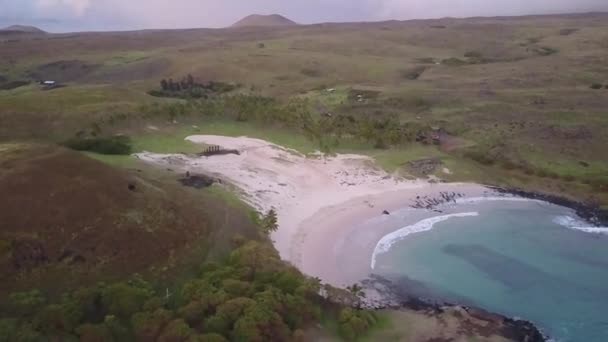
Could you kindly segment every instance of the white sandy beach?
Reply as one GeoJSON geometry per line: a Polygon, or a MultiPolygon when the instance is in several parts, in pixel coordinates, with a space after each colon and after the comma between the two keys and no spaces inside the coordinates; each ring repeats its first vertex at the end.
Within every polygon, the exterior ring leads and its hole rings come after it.
{"type": "Polygon", "coordinates": [[[357,155],[339,155],[326,158],[322,156],[308,157],[262,140],[243,137],[236,138],[220,136],[198,135],[186,138],[191,141],[241,151],[240,155],[233,154],[209,157],[157,154],[144,152],[136,155],[142,160],[161,165],[169,165],[174,169],[186,172],[211,174],[233,184],[241,190],[244,200],[259,210],[265,212],[272,208],[277,209],[279,230],[271,236],[282,258],[291,262],[305,273],[337,286],[347,285],[366,277],[370,270],[370,259],[376,244],[386,232],[381,229],[373,230],[352,252],[352,264],[357,266],[344,271],[336,262],[336,254],[342,242],[359,223],[381,215],[385,210],[389,212],[412,205],[418,196],[438,197],[440,192],[456,192],[471,196],[480,196],[489,189],[473,184],[432,184],[424,180],[407,180],[390,175],[377,167],[369,157],[357,155]]]}

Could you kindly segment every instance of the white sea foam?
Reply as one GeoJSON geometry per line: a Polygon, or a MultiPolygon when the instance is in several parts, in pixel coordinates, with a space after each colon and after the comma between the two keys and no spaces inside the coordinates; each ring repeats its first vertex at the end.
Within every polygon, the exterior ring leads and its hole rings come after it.
{"type": "MultiPolygon", "coordinates": [[[[608,234],[608,227],[595,227],[584,221],[567,215],[557,216],[553,221],[558,224],[567,228],[582,231],[587,233],[602,234],[608,234]]],[[[496,197],[482,197],[462,198],[456,199],[456,204],[472,204],[487,201],[525,201],[551,205],[550,203],[545,201],[520,197],[502,196],[498,196],[496,197]]]]}
{"type": "Polygon", "coordinates": [[[466,212],[464,213],[459,213],[428,218],[411,225],[398,230],[383,237],[377,244],[372,255],[371,268],[374,269],[376,261],[376,257],[380,254],[388,252],[393,244],[403,239],[412,234],[418,233],[431,230],[435,224],[449,219],[455,217],[459,217],[478,216],[479,212],[466,212]]]}
{"type": "Polygon", "coordinates": [[[490,201],[504,201],[525,202],[533,202],[547,204],[549,203],[544,201],[539,200],[520,197],[506,196],[488,196],[486,197],[477,197],[459,198],[454,200],[458,204],[473,204],[481,202],[490,201]]]}
{"type": "Polygon", "coordinates": [[[608,227],[594,227],[589,225],[589,223],[583,221],[567,215],[559,216],[554,218],[553,222],[567,228],[581,231],[589,233],[600,234],[608,234],[608,227]]]}

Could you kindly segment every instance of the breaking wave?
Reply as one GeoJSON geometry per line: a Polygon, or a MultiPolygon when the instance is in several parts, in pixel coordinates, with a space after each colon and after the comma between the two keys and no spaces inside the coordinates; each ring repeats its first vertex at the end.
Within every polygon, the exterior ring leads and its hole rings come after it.
{"type": "Polygon", "coordinates": [[[412,225],[403,228],[384,236],[377,244],[372,255],[371,268],[374,269],[376,262],[376,257],[380,254],[388,252],[393,244],[403,239],[412,234],[418,233],[431,230],[436,223],[442,222],[454,217],[461,217],[478,216],[479,212],[468,212],[464,213],[459,213],[428,218],[420,221],[412,225]]]}
{"type": "Polygon", "coordinates": [[[487,197],[477,197],[459,198],[454,201],[458,204],[472,204],[481,202],[492,201],[503,201],[524,202],[533,202],[545,204],[550,204],[547,202],[539,200],[520,197],[502,196],[495,196],[493,197],[489,196],[487,197]]]}
{"type": "Polygon", "coordinates": [[[589,225],[589,223],[573,217],[564,215],[565,216],[558,216],[554,218],[553,222],[557,224],[565,227],[571,229],[582,231],[587,233],[602,234],[608,234],[608,227],[594,227],[589,225]]]}

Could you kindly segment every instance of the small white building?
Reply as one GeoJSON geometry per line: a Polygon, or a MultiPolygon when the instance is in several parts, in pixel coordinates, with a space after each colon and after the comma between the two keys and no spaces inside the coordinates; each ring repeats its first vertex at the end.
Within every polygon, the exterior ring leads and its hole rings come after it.
{"type": "Polygon", "coordinates": [[[47,86],[51,86],[56,85],[56,81],[48,80],[44,81],[42,81],[41,84],[47,86]]]}

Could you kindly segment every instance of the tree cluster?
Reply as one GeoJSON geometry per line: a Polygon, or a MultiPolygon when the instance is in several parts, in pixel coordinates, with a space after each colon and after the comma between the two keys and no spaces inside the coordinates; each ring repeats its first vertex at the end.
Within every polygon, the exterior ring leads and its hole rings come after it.
{"type": "MultiPolygon", "coordinates": [[[[84,288],[64,294],[59,300],[50,301],[39,291],[20,292],[11,294],[0,322],[0,341],[31,341],[46,340],[69,341],[277,341],[288,341],[301,339],[305,328],[319,320],[322,306],[327,304],[320,295],[321,285],[319,280],[307,278],[293,267],[281,261],[273,247],[268,242],[248,241],[237,248],[222,262],[204,264],[196,277],[173,287],[156,287],[137,275],[130,280],[84,288]]],[[[361,310],[343,311],[339,317],[341,328],[348,338],[361,334],[370,325],[363,324],[361,320],[368,322],[368,318],[356,318],[362,315],[361,310]]],[[[273,214],[269,213],[264,220],[268,222],[268,230],[274,226],[273,214]]]]}
{"type": "Polygon", "coordinates": [[[194,99],[207,98],[212,95],[227,93],[237,88],[237,86],[232,84],[217,81],[201,82],[196,81],[192,75],[189,74],[180,80],[173,80],[173,78],[163,79],[160,82],[160,90],[153,90],[149,92],[150,95],[158,97],[170,97],[190,99],[194,99]]]}
{"type": "Polygon", "coordinates": [[[197,116],[263,124],[271,124],[298,131],[317,143],[321,152],[329,152],[342,144],[355,141],[367,143],[376,148],[386,148],[390,146],[407,143],[415,141],[417,133],[423,128],[418,124],[412,123],[401,123],[396,116],[373,116],[363,115],[359,116],[347,114],[324,115],[317,112],[307,99],[293,98],[285,102],[266,97],[242,94],[234,94],[215,97],[204,100],[159,105],[145,108],[145,114],[149,116],[168,116],[170,121],[176,120],[181,116],[197,116]]]}

